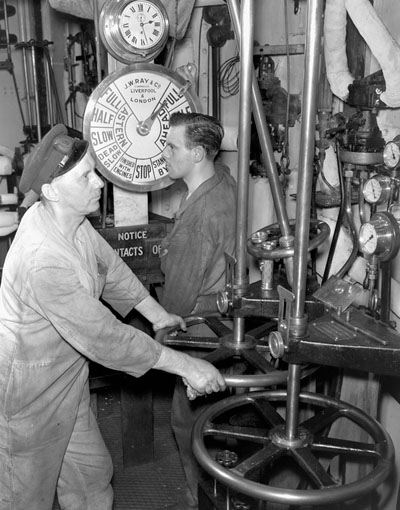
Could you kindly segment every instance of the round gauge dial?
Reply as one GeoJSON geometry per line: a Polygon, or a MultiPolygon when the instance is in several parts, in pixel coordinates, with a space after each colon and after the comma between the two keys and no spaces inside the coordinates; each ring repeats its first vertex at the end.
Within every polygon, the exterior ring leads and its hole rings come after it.
{"type": "Polygon", "coordinates": [[[172,184],[162,153],[165,147],[170,115],[174,112],[189,112],[202,111],[198,97],[191,92],[191,82],[186,80],[180,75],[160,65],[143,63],[130,65],[107,76],[93,92],[89,99],[84,115],[83,130],[84,138],[89,141],[96,160],[98,170],[111,182],[125,189],[136,191],[147,191],[161,189],[172,184]]]}
{"type": "Polygon", "coordinates": [[[384,203],[389,199],[391,191],[391,179],[389,176],[381,175],[375,175],[366,181],[363,188],[363,195],[366,201],[371,204],[380,204],[384,203]]]}
{"type": "Polygon", "coordinates": [[[386,261],[390,260],[396,256],[399,250],[400,244],[400,230],[396,219],[390,212],[382,211],[374,214],[369,222],[362,224],[359,233],[359,247],[361,252],[367,255],[376,255],[381,261],[386,261]]]}
{"type": "Polygon", "coordinates": [[[395,139],[387,143],[384,148],[383,153],[383,159],[384,163],[387,167],[391,169],[397,167],[400,162],[400,140],[397,136],[395,139]]]}
{"type": "Polygon", "coordinates": [[[370,255],[374,254],[376,250],[378,242],[378,238],[375,227],[372,223],[365,223],[360,227],[359,237],[359,241],[360,251],[365,254],[370,255]]]}
{"type": "Polygon", "coordinates": [[[99,29],[102,40],[106,48],[113,57],[126,64],[138,62],[146,62],[154,59],[163,49],[167,41],[169,33],[169,22],[166,9],[159,0],[107,0],[102,9],[99,20],[99,29]]]}

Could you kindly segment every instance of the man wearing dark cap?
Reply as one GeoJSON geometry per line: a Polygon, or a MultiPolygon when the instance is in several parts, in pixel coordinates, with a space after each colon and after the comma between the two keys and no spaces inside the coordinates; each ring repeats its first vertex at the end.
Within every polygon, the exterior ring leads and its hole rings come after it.
{"type": "Polygon", "coordinates": [[[69,137],[64,126],[56,126],[43,139],[34,150],[25,167],[21,180],[21,188],[25,191],[32,189],[41,194],[41,200],[30,207],[23,217],[4,264],[0,293],[0,509],[20,510],[51,510],[56,490],[61,508],[65,510],[111,510],[113,498],[111,484],[112,464],[89,404],[88,359],[138,377],[152,368],[180,375],[194,395],[225,389],[224,380],[218,370],[208,363],[162,346],[143,332],[121,322],[99,301],[100,297],[124,317],[133,307],[151,322],[155,331],[177,325],[186,328],[182,317],[167,312],[149,294],[132,272],[91,225],[86,216],[98,208],[103,182],[95,172],[93,158],[86,142],[69,137]]]}

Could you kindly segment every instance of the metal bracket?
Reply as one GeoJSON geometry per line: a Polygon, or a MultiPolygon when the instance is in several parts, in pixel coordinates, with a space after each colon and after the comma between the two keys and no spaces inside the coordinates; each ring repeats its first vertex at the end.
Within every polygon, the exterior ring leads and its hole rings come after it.
{"type": "Polygon", "coordinates": [[[286,346],[288,345],[289,337],[289,327],[291,315],[292,307],[295,297],[293,293],[287,289],[281,286],[278,286],[277,289],[279,297],[278,325],[278,330],[281,334],[283,339],[286,346]]]}

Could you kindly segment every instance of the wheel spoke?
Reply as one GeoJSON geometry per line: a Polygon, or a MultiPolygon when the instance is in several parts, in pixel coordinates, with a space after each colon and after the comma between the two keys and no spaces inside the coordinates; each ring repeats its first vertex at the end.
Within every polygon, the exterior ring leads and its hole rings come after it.
{"type": "Polygon", "coordinates": [[[263,448],[247,458],[234,467],[231,471],[236,473],[247,478],[251,478],[252,473],[282,456],[287,452],[271,442],[263,448]]]}
{"type": "Polygon", "coordinates": [[[215,365],[222,361],[230,358],[234,356],[236,354],[233,350],[223,346],[221,346],[209,353],[202,359],[204,359],[215,365]]]}
{"type": "Polygon", "coordinates": [[[295,459],[298,464],[305,472],[315,484],[316,486],[320,488],[324,487],[337,486],[338,482],[334,480],[330,474],[326,471],[322,465],[310,450],[311,449],[307,448],[300,448],[291,450],[293,458],[295,459]]]}
{"type": "Polygon", "coordinates": [[[246,360],[253,367],[265,373],[276,371],[276,368],[273,367],[267,359],[254,349],[249,350],[247,349],[241,352],[242,358],[246,360]]]}
{"type": "MultiPolygon", "coordinates": [[[[284,420],[282,417],[269,402],[266,398],[262,398],[252,399],[252,403],[271,427],[275,427],[284,424],[284,420]]],[[[249,394],[250,400],[251,398],[251,394],[249,394]]]]}
{"type": "Polygon", "coordinates": [[[223,437],[229,439],[235,439],[260,444],[260,443],[264,444],[270,441],[268,434],[268,430],[264,428],[249,427],[245,427],[226,424],[222,424],[208,423],[205,428],[204,433],[205,435],[223,437]]]}
{"type": "Polygon", "coordinates": [[[274,321],[269,321],[264,324],[257,327],[247,332],[246,333],[246,334],[255,338],[258,339],[262,338],[269,334],[272,331],[276,330],[278,324],[274,321]]]}
{"type": "Polygon", "coordinates": [[[301,426],[305,428],[309,431],[314,434],[324,429],[332,424],[336,420],[343,415],[342,411],[335,408],[331,407],[323,409],[310,418],[301,423],[301,426]]]}
{"type": "Polygon", "coordinates": [[[217,317],[206,317],[205,320],[205,324],[219,337],[228,336],[226,335],[232,334],[232,329],[223,324],[217,317]]]}
{"type": "Polygon", "coordinates": [[[314,437],[312,448],[314,451],[318,451],[333,456],[344,454],[355,457],[362,457],[378,459],[381,455],[379,449],[379,443],[369,443],[340,439],[325,437],[314,437]]]}

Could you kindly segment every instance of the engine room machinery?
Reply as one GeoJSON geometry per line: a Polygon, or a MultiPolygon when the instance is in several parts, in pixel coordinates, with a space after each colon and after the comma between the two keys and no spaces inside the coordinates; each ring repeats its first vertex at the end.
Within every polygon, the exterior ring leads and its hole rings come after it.
{"type": "MultiPolygon", "coordinates": [[[[397,375],[400,367],[400,337],[390,321],[390,262],[399,251],[398,172],[400,165],[400,139],[385,144],[376,123],[376,112],[385,106],[379,98],[383,85],[379,75],[354,83],[349,100],[357,111],[350,119],[336,118],[326,122],[323,135],[334,139],[340,177],[340,190],[331,198],[339,210],[338,222],[345,222],[352,237],[353,249],[348,260],[335,274],[331,275],[331,253],[326,263],[326,270],[320,282],[308,267],[314,252],[330,235],[330,226],[311,215],[323,2],[311,0],[307,3],[307,27],[296,219],[288,218],[258,83],[253,73],[252,34],[255,0],[227,0],[241,56],[241,91],[240,96],[238,202],[235,259],[227,259],[227,284],[217,299],[221,317],[189,318],[188,324],[208,326],[211,333],[206,338],[169,330],[164,340],[167,345],[209,348],[207,359],[217,365],[228,360],[241,360],[245,368],[226,370],[226,384],[232,388],[232,396],[212,405],[196,422],[193,432],[193,447],[196,458],[209,476],[199,487],[200,510],[239,509],[335,508],[353,502],[357,510],[389,476],[394,464],[394,447],[389,435],[377,421],[359,408],[340,400],[338,396],[304,389],[303,381],[320,366],[346,368],[390,376],[397,375]],[[247,235],[248,180],[250,136],[245,128],[251,121],[252,111],[274,202],[277,222],[247,235]],[[344,419],[359,429],[360,441],[334,434],[335,423],[344,419]],[[365,280],[360,284],[348,277],[348,271],[358,256],[365,261],[365,280]],[[246,264],[247,252],[260,262],[261,280],[250,284],[246,264]],[[356,477],[349,476],[348,462],[359,466],[356,477]],[[248,329],[248,318],[258,318],[257,326],[248,329]],[[232,327],[225,325],[226,318],[231,318],[232,327]],[[362,293],[365,298],[361,305],[357,301],[362,293]],[[354,214],[354,205],[359,206],[359,214],[354,214]]],[[[330,251],[337,247],[334,234],[330,251]]]]}

